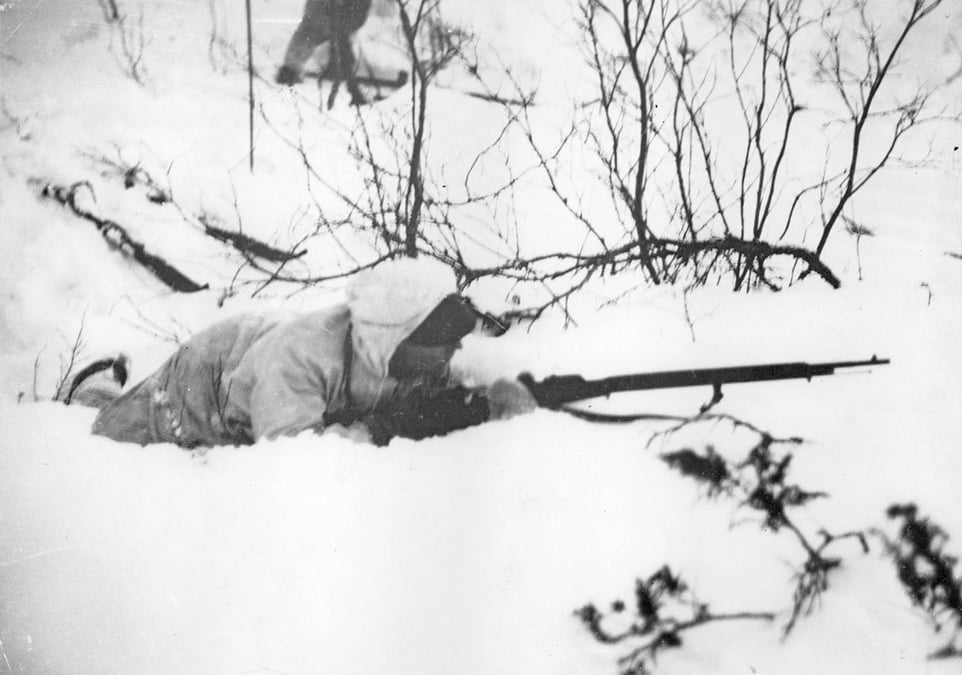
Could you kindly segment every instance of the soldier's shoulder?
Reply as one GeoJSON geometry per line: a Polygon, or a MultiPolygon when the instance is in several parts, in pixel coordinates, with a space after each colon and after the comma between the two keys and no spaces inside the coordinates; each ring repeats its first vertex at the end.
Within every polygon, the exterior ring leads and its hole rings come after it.
{"type": "Polygon", "coordinates": [[[350,321],[350,315],[346,307],[339,306],[326,309],[288,316],[275,320],[257,340],[261,348],[271,351],[284,351],[298,353],[305,350],[316,353],[340,350],[346,338],[350,321]]]}
{"type": "Polygon", "coordinates": [[[277,322],[271,331],[279,334],[296,335],[317,335],[318,337],[344,335],[350,323],[350,313],[347,307],[343,305],[337,305],[332,307],[289,316],[277,322]]]}

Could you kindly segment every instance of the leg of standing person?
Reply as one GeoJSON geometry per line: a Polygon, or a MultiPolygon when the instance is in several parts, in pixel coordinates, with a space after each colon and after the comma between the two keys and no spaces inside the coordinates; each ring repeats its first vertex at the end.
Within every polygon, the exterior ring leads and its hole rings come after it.
{"type": "Polygon", "coordinates": [[[274,78],[280,84],[288,85],[302,82],[304,66],[317,48],[331,37],[329,26],[330,21],[328,4],[328,0],[307,0],[304,10],[303,18],[291,38],[287,48],[283,64],[274,78]]]}

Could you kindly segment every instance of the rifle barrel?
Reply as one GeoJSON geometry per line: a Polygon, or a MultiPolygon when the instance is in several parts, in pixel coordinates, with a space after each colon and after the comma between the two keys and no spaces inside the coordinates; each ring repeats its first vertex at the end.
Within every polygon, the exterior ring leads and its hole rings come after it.
{"type": "Polygon", "coordinates": [[[731,367],[666,371],[615,376],[596,380],[586,380],[578,375],[551,376],[541,381],[523,380],[529,387],[538,403],[544,407],[554,408],[566,403],[609,395],[620,392],[712,385],[717,388],[724,384],[794,379],[810,379],[817,376],[831,375],[838,369],[888,364],[890,359],[880,359],[874,356],[868,360],[819,363],[791,362],[731,367]]]}

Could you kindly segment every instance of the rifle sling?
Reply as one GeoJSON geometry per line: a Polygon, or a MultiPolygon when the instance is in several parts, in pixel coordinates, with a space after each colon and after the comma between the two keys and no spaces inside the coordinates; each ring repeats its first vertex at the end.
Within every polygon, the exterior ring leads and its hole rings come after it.
{"type": "Polygon", "coordinates": [[[581,409],[567,405],[562,405],[556,409],[583,420],[591,422],[621,424],[625,424],[643,420],[654,421],[683,421],[689,418],[681,416],[650,413],[638,413],[620,414],[604,413],[581,409]]]}

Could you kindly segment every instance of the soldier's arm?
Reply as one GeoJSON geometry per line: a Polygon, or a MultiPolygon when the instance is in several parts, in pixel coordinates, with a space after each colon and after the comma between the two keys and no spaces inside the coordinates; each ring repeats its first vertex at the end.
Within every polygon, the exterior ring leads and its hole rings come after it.
{"type": "Polygon", "coordinates": [[[414,389],[394,399],[365,418],[364,423],[376,444],[384,445],[397,436],[416,440],[441,435],[480,424],[490,420],[505,419],[532,411],[537,408],[537,403],[526,387],[516,380],[501,379],[484,388],[470,389],[460,385],[454,385],[437,390],[414,389]]]}

